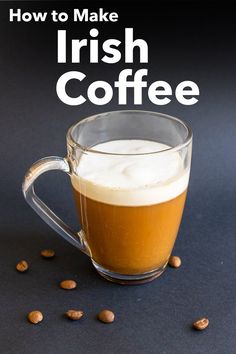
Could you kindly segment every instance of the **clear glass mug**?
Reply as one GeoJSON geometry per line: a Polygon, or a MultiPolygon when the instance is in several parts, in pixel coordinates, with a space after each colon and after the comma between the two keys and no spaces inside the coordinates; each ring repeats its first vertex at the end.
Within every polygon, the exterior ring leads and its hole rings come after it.
{"type": "Polygon", "coordinates": [[[84,119],[72,126],[67,133],[67,154],[65,158],[53,156],[44,158],[34,163],[26,174],[23,184],[23,193],[26,200],[42,219],[65,239],[90,257],[95,268],[102,276],[111,281],[126,284],[144,283],[153,280],[163,272],[170,256],[175,242],[182,216],[188,185],[191,161],[192,145],[192,133],[190,128],[179,119],[160,113],[136,110],[131,111],[117,111],[100,114],[84,119]],[[34,191],[34,182],[41,174],[51,170],[60,170],[65,172],[70,176],[76,206],[82,229],[78,232],[74,231],[59,218],[41,201],[34,191]]]}

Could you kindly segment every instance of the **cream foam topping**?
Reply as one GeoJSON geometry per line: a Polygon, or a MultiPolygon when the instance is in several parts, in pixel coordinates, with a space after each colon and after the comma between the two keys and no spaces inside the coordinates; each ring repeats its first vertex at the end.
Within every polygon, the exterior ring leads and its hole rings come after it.
{"type": "Polygon", "coordinates": [[[89,198],[100,202],[122,206],[140,206],[156,204],[170,200],[176,197],[187,189],[189,177],[189,170],[183,169],[183,162],[179,153],[171,151],[162,154],[132,155],[127,154],[139,154],[161,151],[170,147],[162,143],[145,140],[115,140],[95,145],[92,149],[97,151],[106,152],[117,154],[125,154],[127,155],[109,155],[90,152],[83,153],[78,165],[77,171],[71,177],[73,187],[79,192],[89,198]]]}

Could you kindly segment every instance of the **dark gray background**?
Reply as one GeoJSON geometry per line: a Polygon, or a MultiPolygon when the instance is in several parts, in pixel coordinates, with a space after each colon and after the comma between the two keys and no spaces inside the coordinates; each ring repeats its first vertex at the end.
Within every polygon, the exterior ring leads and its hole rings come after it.
{"type": "MultiPolygon", "coordinates": [[[[235,141],[236,134],[235,99],[235,53],[235,18],[231,3],[224,2],[222,7],[214,3],[188,2],[159,2],[156,10],[150,3],[129,5],[124,8],[117,1],[113,6],[102,2],[89,3],[90,10],[103,6],[108,10],[119,11],[120,19],[117,24],[82,24],[70,25],[71,34],[76,38],[86,38],[90,28],[96,27],[105,38],[121,38],[124,27],[134,27],[135,35],[145,39],[149,45],[149,81],[166,80],[174,87],[182,80],[196,80],[201,92],[199,103],[188,107],[173,101],[166,106],[158,107],[144,99],[143,106],[137,108],[165,112],[182,118],[191,125],[194,133],[194,142],[192,172],[188,197],[183,220],[174,252],[182,257],[183,265],[179,270],[169,269],[157,280],[146,285],[126,287],[108,283],[96,274],[87,258],[53,232],[26,204],[21,193],[21,183],[25,172],[35,160],[48,155],[65,156],[65,134],[70,125],[85,117],[98,112],[120,109],[134,108],[131,95],[128,106],[118,106],[116,98],[105,106],[95,106],[89,102],[79,107],[69,107],[60,102],[56,95],[55,86],[58,76],[70,69],[84,71],[88,76],[90,82],[100,79],[113,82],[121,69],[128,67],[124,62],[114,65],[103,64],[89,65],[86,57],[81,65],[60,65],[56,63],[56,31],[60,28],[69,28],[69,24],[8,24],[8,7],[43,10],[53,8],[68,10],[72,7],[87,7],[88,3],[65,3],[0,2],[0,68],[1,166],[1,221],[0,350],[1,354],[87,353],[112,354],[165,354],[232,354],[236,352],[235,257],[235,226],[236,222],[235,203],[236,182],[235,141]],[[103,325],[95,319],[96,313],[102,308],[112,308],[116,314],[116,321],[111,325],[103,325]],[[70,323],[62,314],[69,308],[83,309],[87,315],[81,322],[70,323]],[[34,309],[41,309],[46,319],[38,326],[29,325],[25,314],[34,309]],[[191,329],[192,321],[206,315],[210,321],[209,329],[200,333],[191,329]],[[71,292],[61,291],[57,284],[64,278],[72,278],[78,281],[78,288],[71,292]],[[52,247],[56,252],[56,258],[51,261],[42,260],[39,255],[41,248],[52,247]],[[15,271],[15,263],[25,258],[31,266],[28,274],[20,274],[15,271]]],[[[37,186],[38,193],[69,223],[78,227],[74,212],[69,181],[66,175],[55,172],[41,177],[37,186]]],[[[80,87],[73,83],[67,88],[76,94],[80,87]]],[[[135,69],[142,66],[134,64],[135,69]]]]}

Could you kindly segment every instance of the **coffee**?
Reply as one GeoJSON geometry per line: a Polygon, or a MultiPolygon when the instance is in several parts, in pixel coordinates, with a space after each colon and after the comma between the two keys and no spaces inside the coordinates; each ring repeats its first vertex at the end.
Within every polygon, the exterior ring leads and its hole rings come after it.
{"type": "Polygon", "coordinates": [[[172,150],[168,151],[169,146],[161,143],[145,140],[115,140],[96,145],[81,157],[76,171],[71,177],[75,200],[85,237],[91,252],[92,259],[105,269],[122,274],[140,274],[165,266],[171,253],[177,234],[182,215],[186,194],[189,176],[189,169],[184,169],[183,161],[179,153],[172,150]],[[161,154],[157,153],[164,150],[161,154]]]}

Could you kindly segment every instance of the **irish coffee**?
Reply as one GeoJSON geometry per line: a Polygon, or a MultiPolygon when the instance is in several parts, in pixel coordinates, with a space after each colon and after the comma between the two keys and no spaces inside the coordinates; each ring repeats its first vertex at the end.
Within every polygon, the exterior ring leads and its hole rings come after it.
{"type": "Polygon", "coordinates": [[[180,223],[184,206],[189,176],[189,168],[185,169],[180,153],[172,150],[168,151],[169,146],[158,142],[143,140],[113,140],[93,146],[91,150],[81,156],[77,169],[73,174],[71,178],[75,200],[86,241],[90,249],[92,259],[107,270],[126,275],[141,274],[165,266],[172,251],[180,223]]]}

